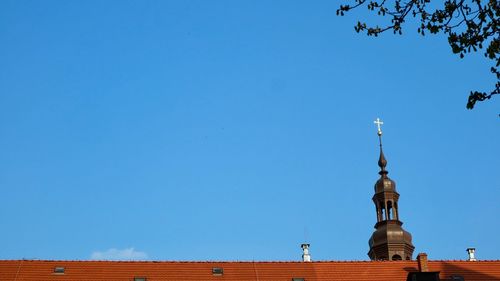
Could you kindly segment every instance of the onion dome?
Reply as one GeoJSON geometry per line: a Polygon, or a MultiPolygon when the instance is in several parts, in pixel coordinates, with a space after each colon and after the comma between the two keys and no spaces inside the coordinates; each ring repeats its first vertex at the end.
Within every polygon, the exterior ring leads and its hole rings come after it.
{"type": "Polygon", "coordinates": [[[379,157],[378,164],[380,168],[381,169],[379,173],[381,177],[380,178],[375,184],[374,188],[376,193],[387,191],[396,191],[396,183],[387,176],[388,172],[386,169],[387,161],[384,155],[382,148],[382,146],[380,146],[380,155],[379,157]]]}

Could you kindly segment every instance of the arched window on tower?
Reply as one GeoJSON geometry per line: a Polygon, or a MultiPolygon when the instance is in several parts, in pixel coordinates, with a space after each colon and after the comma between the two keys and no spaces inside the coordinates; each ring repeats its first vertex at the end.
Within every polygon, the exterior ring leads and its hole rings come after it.
{"type": "Polygon", "coordinates": [[[388,220],[392,220],[393,219],[393,215],[392,211],[393,213],[392,201],[388,201],[387,204],[387,214],[388,220]]]}
{"type": "Polygon", "coordinates": [[[393,261],[397,261],[402,260],[402,257],[401,256],[396,254],[397,255],[393,255],[392,258],[393,261]]]}
{"type": "Polygon", "coordinates": [[[386,218],[386,213],[385,206],[384,202],[381,201],[380,203],[379,201],[380,211],[381,220],[385,220],[386,218]]]}

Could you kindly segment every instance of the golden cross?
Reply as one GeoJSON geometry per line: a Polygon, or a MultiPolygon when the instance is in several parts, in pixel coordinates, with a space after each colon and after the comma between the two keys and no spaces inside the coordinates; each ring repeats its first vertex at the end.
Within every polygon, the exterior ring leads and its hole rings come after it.
{"type": "Polygon", "coordinates": [[[375,125],[376,123],[378,130],[377,134],[380,136],[382,135],[381,126],[382,125],[384,124],[378,117],[374,122],[375,125]]]}

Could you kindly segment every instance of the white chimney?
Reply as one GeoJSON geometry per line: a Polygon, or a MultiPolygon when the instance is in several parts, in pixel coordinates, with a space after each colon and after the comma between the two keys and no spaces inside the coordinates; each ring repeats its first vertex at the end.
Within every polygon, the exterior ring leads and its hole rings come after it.
{"type": "Polygon", "coordinates": [[[467,248],[467,250],[466,250],[468,254],[468,261],[476,261],[475,254],[475,248],[467,248]]]}
{"type": "Polygon", "coordinates": [[[301,249],[302,247],[303,252],[302,256],[303,262],[311,262],[311,257],[309,253],[309,250],[310,244],[301,244],[301,249]]]}

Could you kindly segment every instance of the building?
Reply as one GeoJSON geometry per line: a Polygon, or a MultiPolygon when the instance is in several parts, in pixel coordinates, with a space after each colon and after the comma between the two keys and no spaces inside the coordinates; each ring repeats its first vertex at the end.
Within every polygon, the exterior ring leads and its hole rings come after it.
{"type": "Polygon", "coordinates": [[[440,280],[469,281],[500,281],[500,261],[425,261],[418,259],[410,261],[329,261],[305,262],[182,262],[152,261],[147,262],[137,261],[124,262],[114,261],[54,261],[32,260],[6,260],[0,261],[0,281],[211,281],[336,281],[394,281],[417,280],[438,280],[430,279],[412,278],[417,274],[423,274],[432,277],[439,276],[440,280]]]}
{"type": "Polygon", "coordinates": [[[302,261],[292,262],[192,262],[170,261],[68,261],[46,260],[0,260],[0,281],[211,281],[381,281],[432,281],[439,280],[462,281],[500,281],[500,260],[488,261],[477,261],[474,255],[474,249],[468,249],[469,256],[468,260],[450,260],[428,261],[426,254],[419,254],[416,260],[412,259],[414,249],[411,234],[402,228],[402,223],[399,218],[398,207],[399,195],[396,190],[396,183],[387,176],[387,161],[383,153],[380,126],[381,122],[377,119],[376,123],[379,127],[380,154],[378,164],[380,168],[380,178],[375,184],[375,192],[373,199],[376,208],[377,220],[374,231],[369,241],[369,256],[372,261],[311,261],[308,244],[301,244],[303,252],[302,261]]]}

